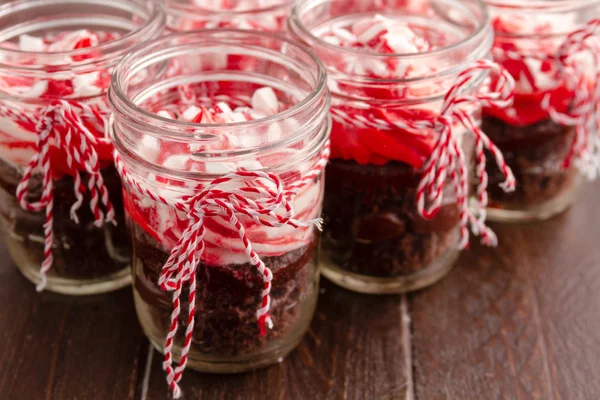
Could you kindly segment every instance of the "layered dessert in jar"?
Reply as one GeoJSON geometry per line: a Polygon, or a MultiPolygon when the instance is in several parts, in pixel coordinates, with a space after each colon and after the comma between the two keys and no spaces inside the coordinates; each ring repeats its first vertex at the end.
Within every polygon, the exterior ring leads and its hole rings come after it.
{"type": "Polygon", "coordinates": [[[118,6],[106,6],[94,1],[87,4],[71,1],[47,3],[21,0],[0,6],[0,93],[0,216],[6,244],[15,263],[27,278],[38,284],[38,290],[46,289],[67,294],[88,294],[114,290],[129,283],[128,269],[130,253],[124,218],[120,179],[113,165],[112,146],[106,134],[109,112],[106,96],[112,68],[124,53],[140,41],[160,35],[164,20],[158,5],[126,0],[118,6]],[[85,17],[90,21],[89,28],[81,27],[80,19],[85,17]]]}
{"type": "Polygon", "coordinates": [[[167,26],[169,30],[182,32],[203,29],[242,29],[269,32],[280,32],[284,30],[286,20],[291,10],[293,0],[165,0],[165,9],[167,13],[167,26]]]}
{"type": "Polygon", "coordinates": [[[600,1],[571,1],[563,2],[541,1],[536,4],[486,0],[489,5],[496,37],[492,52],[494,59],[508,70],[516,81],[514,106],[501,110],[490,107],[484,111],[483,129],[502,151],[520,184],[513,193],[504,193],[494,188],[501,176],[495,166],[488,165],[491,186],[488,216],[494,220],[512,222],[547,219],[565,210],[576,197],[583,175],[593,178],[597,175],[598,153],[595,142],[598,133],[597,112],[598,103],[596,67],[594,60],[598,53],[597,39],[593,37],[595,26],[584,23],[600,13],[600,1]]]}
{"type": "MultiPolygon", "coordinates": [[[[477,160],[477,171],[481,173],[482,147],[492,144],[482,138],[478,125],[481,111],[480,93],[497,92],[498,108],[510,102],[510,79],[493,63],[476,64],[489,54],[492,36],[482,5],[474,9],[456,2],[401,2],[385,5],[375,2],[331,1],[308,1],[294,7],[289,30],[316,50],[327,66],[332,100],[331,160],[328,166],[324,208],[323,259],[324,275],[344,287],[366,293],[396,293],[419,289],[435,282],[449,271],[461,248],[466,247],[469,225],[489,243],[495,243],[494,235],[485,225],[481,207],[485,202],[485,178],[483,174],[471,174],[472,164],[477,160]],[[475,211],[467,211],[468,181],[472,178],[479,181],[475,211]],[[492,78],[503,84],[490,86],[492,78]],[[475,144],[478,158],[473,158],[475,144]]],[[[491,158],[502,164],[501,156],[491,158]]]]}
{"type": "Polygon", "coordinates": [[[293,349],[306,331],[313,314],[318,292],[317,246],[324,189],[323,170],[329,155],[328,97],[323,66],[313,54],[294,43],[273,35],[224,30],[181,34],[160,39],[131,53],[117,69],[110,96],[111,106],[117,117],[112,128],[119,169],[125,183],[125,204],[133,246],[133,271],[135,303],[141,325],[154,346],[165,354],[167,381],[177,397],[180,392],[178,384],[185,364],[197,370],[223,373],[238,372],[273,364],[293,349]],[[171,49],[164,58],[139,66],[165,48],[171,49]],[[213,64],[216,55],[226,55],[226,63],[213,64]],[[181,65],[178,69],[164,68],[164,63],[181,65]],[[278,49],[282,54],[272,57],[278,49]]]}

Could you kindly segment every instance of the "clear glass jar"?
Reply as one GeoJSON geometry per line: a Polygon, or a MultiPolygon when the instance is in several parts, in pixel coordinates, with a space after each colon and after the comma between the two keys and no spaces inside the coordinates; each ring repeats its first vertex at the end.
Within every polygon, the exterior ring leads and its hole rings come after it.
{"type": "Polygon", "coordinates": [[[26,277],[43,289],[61,293],[81,295],[110,291],[123,287],[131,281],[128,272],[130,253],[122,205],[121,183],[112,162],[112,147],[105,136],[108,112],[106,97],[112,67],[127,51],[140,42],[160,35],[164,22],[164,14],[155,2],[128,0],[109,2],[98,0],[22,0],[3,4],[0,8],[0,215],[5,242],[15,263],[26,277]]]}
{"type": "Polygon", "coordinates": [[[276,363],[297,345],[310,323],[318,295],[317,244],[319,231],[312,226],[295,228],[289,225],[268,227],[236,211],[249,241],[273,276],[269,315],[273,316],[274,327],[261,336],[258,327],[266,324],[260,311],[263,283],[255,267],[258,258],[251,262],[238,228],[222,216],[225,208],[202,209],[198,214],[205,215],[203,251],[189,253],[197,256],[184,274],[198,286],[195,299],[188,299],[191,282],[184,279],[181,309],[178,302],[172,303],[172,296],[160,282],[160,275],[170,271],[168,259],[182,251],[181,242],[199,232],[198,220],[185,209],[198,200],[213,196],[204,191],[211,186],[227,199],[239,187],[273,187],[271,182],[251,177],[230,186],[214,180],[241,171],[259,171],[276,174],[287,191],[303,179],[295,194],[286,194],[294,208],[296,218],[307,223],[321,214],[323,190],[323,166],[328,153],[329,124],[328,114],[329,98],[323,66],[312,52],[278,35],[237,30],[208,30],[168,36],[143,46],[126,57],[116,69],[109,94],[110,105],[114,113],[113,141],[122,161],[125,191],[125,203],[133,245],[133,286],[138,317],[146,335],[159,351],[171,353],[195,370],[223,373],[239,372],[276,363]],[[270,87],[279,101],[271,114],[255,119],[224,123],[218,117],[256,111],[260,106],[259,90],[270,87]],[[169,334],[173,316],[183,327],[169,334]],[[195,102],[191,104],[181,90],[192,91],[195,102]],[[189,312],[195,312],[192,325],[188,324],[189,312]],[[164,341],[174,336],[174,348],[164,341]],[[187,358],[180,355],[189,344],[187,358]],[[187,327],[188,343],[182,328],[187,327]]]}
{"type": "MultiPolygon", "coordinates": [[[[598,128],[593,111],[598,106],[595,63],[584,61],[589,48],[583,48],[581,39],[576,39],[576,46],[566,46],[570,34],[585,28],[589,20],[600,16],[600,0],[557,0],[515,1],[485,0],[489,6],[496,37],[492,53],[496,61],[504,66],[513,76],[516,82],[514,106],[503,110],[486,109],[482,126],[502,151],[519,183],[514,193],[505,193],[494,190],[490,191],[489,218],[497,221],[514,222],[547,219],[564,211],[572,204],[583,181],[581,171],[590,176],[597,175],[597,150],[592,140],[585,143],[587,135],[596,136],[598,128]],[[583,88],[571,80],[578,77],[573,74],[574,66],[586,82],[583,88]],[[572,121],[565,121],[559,117],[569,114],[572,121]],[[582,98],[591,92],[590,98],[582,98]]],[[[488,165],[491,187],[498,179],[497,168],[488,165]]]]}
{"type": "Polygon", "coordinates": [[[170,30],[179,32],[203,29],[230,28],[254,30],[269,32],[276,32],[283,31],[292,6],[293,0],[213,0],[209,1],[197,0],[165,0],[165,8],[167,15],[167,26],[170,30]]]}
{"type": "MultiPolygon", "coordinates": [[[[466,225],[469,218],[465,203],[467,171],[464,170],[463,195],[457,197],[452,173],[448,172],[448,185],[437,194],[437,210],[431,215],[418,211],[419,197],[428,168],[435,163],[437,142],[446,115],[444,101],[458,94],[448,94],[460,73],[478,60],[488,57],[492,42],[492,31],[482,2],[446,0],[411,2],[350,1],[345,0],[309,0],[294,6],[288,29],[314,49],[327,66],[332,102],[331,160],[328,165],[324,208],[325,226],[322,242],[322,273],[328,278],[343,287],[363,293],[399,293],[416,290],[435,283],[449,272],[462,247],[466,246],[466,225]],[[381,40],[385,40],[380,49],[366,48],[381,40]]],[[[474,141],[455,116],[449,116],[449,125],[465,159],[463,169],[469,169],[474,141]]],[[[486,75],[483,71],[463,83],[462,95],[474,94],[481,89],[486,75]]],[[[467,102],[460,106],[476,124],[480,121],[481,106],[467,102]]],[[[488,242],[494,242],[493,234],[482,226],[479,230],[488,242]]]]}

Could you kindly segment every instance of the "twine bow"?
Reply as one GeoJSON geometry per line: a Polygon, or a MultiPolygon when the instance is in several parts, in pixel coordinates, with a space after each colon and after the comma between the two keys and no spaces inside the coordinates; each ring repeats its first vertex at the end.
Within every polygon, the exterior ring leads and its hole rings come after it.
{"type": "Polygon", "coordinates": [[[594,19],[578,30],[571,33],[559,49],[554,61],[558,62],[560,67],[557,78],[564,81],[566,85],[574,95],[570,108],[565,112],[559,112],[551,104],[551,92],[544,97],[542,105],[554,121],[561,125],[575,127],[575,136],[562,166],[568,168],[575,160],[580,170],[591,180],[598,175],[600,168],[600,144],[598,134],[600,127],[600,41],[588,40],[600,34],[600,19],[594,19]],[[584,61],[576,56],[586,54],[590,54],[593,65],[586,65],[584,61]],[[585,71],[593,71],[593,75],[589,76],[585,71]]]}
{"type": "Polygon", "coordinates": [[[328,144],[321,153],[319,160],[314,168],[302,178],[285,187],[277,175],[259,171],[240,171],[215,179],[205,188],[197,194],[177,200],[168,199],[153,192],[128,173],[118,154],[115,151],[115,162],[123,180],[139,192],[153,200],[170,206],[185,214],[189,222],[162,269],[158,282],[162,290],[173,292],[171,322],[164,349],[163,368],[167,375],[167,381],[173,393],[174,398],[179,398],[181,394],[179,383],[186,365],[192,340],[194,326],[196,289],[196,270],[205,248],[204,237],[205,231],[204,222],[206,218],[222,217],[230,223],[238,233],[251,264],[255,267],[263,282],[261,304],[257,311],[257,318],[261,336],[266,334],[267,328],[272,328],[273,322],[269,314],[272,273],[253,249],[252,244],[247,236],[245,227],[239,216],[250,218],[256,223],[268,227],[277,227],[288,225],[297,228],[314,225],[321,229],[321,218],[304,222],[294,219],[292,200],[299,189],[313,182],[320,175],[330,157],[328,144]],[[180,297],[185,283],[189,288],[188,301],[187,326],[179,364],[173,369],[173,359],[172,348],[178,329],[181,304],[180,297]]]}
{"type": "MultiPolygon", "coordinates": [[[[100,144],[109,144],[107,137],[97,138],[85,125],[83,118],[95,122],[102,131],[106,126],[105,119],[101,112],[87,104],[57,99],[44,109],[39,120],[35,124],[37,133],[35,147],[36,151],[24,171],[23,176],[16,190],[16,197],[21,208],[30,212],[38,212],[45,211],[44,236],[44,258],[40,270],[40,281],[36,290],[41,291],[45,288],[47,281],[46,275],[53,263],[52,247],[54,238],[53,225],[54,184],[52,173],[52,158],[50,154],[51,147],[55,147],[65,154],[67,166],[74,176],[74,191],[76,199],[70,210],[71,219],[78,223],[77,211],[82,206],[85,194],[88,190],[91,198],[90,208],[94,216],[94,224],[100,228],[105,222],[115,223],[115,213],[100,171],[100,165],[96,147],[100,144]],[[32,201],[27,198],[32,174],[40,171],[42,176],[42,193],[39,201],[32,201]],[[87,173],[88,179],[87,188],[82,182],[81,172],[87,173]],[[100,204],[104,207],[104,212],[100,204]]],[[[25,122],[33,123],[34,119],[24,113],[14,111],[3,105],[0,109],[0,115],[7,116],[25,122]]]]}
{"type": "MultiPolygon", "coordinates": [[[[391,120],[385,113],[379,118],[368,118],[363,115],[351,115],[336,108],[332,108],[333,118],[342,123],[351,124],[360,128],[373,128],[387,130],[400,129],[411,132],[434,131],[437,135],[432,154],[423,166],[423,175],[417,189],[417,207],[420,214],[427,219],[433,218],[441,208],[445,186],[449,177],[455,192],[460,213],[461,238],[459,244],[460,250],[468,246],[469,232],[469,224],[474,234],[481,235],[483,244],[496,245],[497,241],[495,234],[485,225],[485,208],[488,203],[487,188],[487,180],[485,148],[491,153],[506,179],[500,186],[506,191],[514,190],[516,182],[513,173],[505,162],[501,152],[489,139],[474,120],[468,108],[495,106],[504,107],[511,105],[514,97],[514,80],[506,70],[499,65],[489,60],[478,60],[462,72],[445,96],[441,112],[436,116],[429,119],[415,121],[407,120],[391,120]],[[456,133],[458,123],[475,136],[477,188],[477,199],[471,211],[468,204],[469,182],[465,156],[460,144],[460,136],[456,133]],[[494,75],[493,87],[486,87],[474,94],[465,93],[487,73],[494,75]]],[[[368,110],[371,106],[359,103],[359,108],[368,110]]]]}
{"type": "Polygon", "coordinates": [[[506,58],[524,63],[529,59],[533,59],[559,66],[554,77],[557,83],[564,82],[566,86],[574,96],[568,110],[564,112],[558,111],[552,104],[553,92],[546,94],[542,101],[541,106],[549,115],[552,120],[561,125],[575,127],[575,136],[563,161],[563,168],[568,168],[573,162],[577,165],[581,172],[590,179],[596,178],[600,170],[600,141],[598,134],[600,127],[600,41],[589,40],[600,34],[600,19],[594,19],[587,23],[584,27],[569,34],[555,55],[542,50],[523,53],[517,50],[508,50],[497,47],[492,50],[496,58],[506,58]],[[580,57],[588,52],[594,65],[586,65],[585,61],[580,57]],[[593,71],[593,75],[586,74],[587,71],[593,71]]]}
{"type": "Polygon", "coordinates": [[[474,120],[472,113],[466,110],[465,106],[499,107],[503,108],[511,105],[514,98],[514,81],[510,74],[499,65],[487,60],[480,60],[459,74],[456,82],[446,94],[440,115],[435,120],[417,124],[424,128],[435,130],[438,134],[432,154],[423,167],[423,176],[417,189],[417,204],[419,212],[426,219],[432,219],[441,208],[446,181],[448,176],[454,187],[460,214],[461,238],[458,248],[462,249],[468,246],[469,232],[469,224],[475,235],[481,235],[483,244],[494,246],[498,243],[496,236],[485,224],[485,209],[488,203],[487,187],[488,183],[485,148],[491,153],[506,179],[500,186],[506,191],[513,191],[516,184],[514,176],[510,168],[505,162],[501,152],[490,140],[474,120]],[[456,121],[475,136],[476,175],[478,179],[477,186],[477,199],[472,210],[468,206],[469,182],[465,157],[456,132],[456,121]],[[472,94],[464,93],[486,72],[495,75],[494,87],[472,94]]]}

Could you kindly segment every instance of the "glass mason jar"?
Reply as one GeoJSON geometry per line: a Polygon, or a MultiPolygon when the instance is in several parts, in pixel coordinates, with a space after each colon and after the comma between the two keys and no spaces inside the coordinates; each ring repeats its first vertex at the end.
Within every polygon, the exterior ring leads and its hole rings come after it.
{"type": "Polygon", "coordinates": [[[14,261],[23,274],[42,289],[68,294],[90,294],[115,290],[130,283],[128,271],[130,253],[122,206],[121,184],[112,160],[112,147],[105,134],[108,112],[106,97],[111,70],[118,60],[137,43],[160,35],[164,22],[164,14],[155,2],[131,0],[108,2],[100,0],[22,0],[0,5],[0,221],[3,228],[5,242],[14,261]]]}
{"type": "MultiPolygon", "coordinates": [[[[322,241],[322,272],[327,278],[348,289],[366,293],[400,293],[419,289],[432,284],[448,273],[462,248],[467,245],[467,224],[475,223],[474,233],[481,233],[486,242],[492,244],[495,240],[493,233],[482,224],[485,216],[480,210],[472,214],[467,208],[468,176],[473,147],[473,136],[464,134],[472,130],[477,139],[482,104],[465,99],[487,88],[490,80],[488,68],[495,69],[494,78],[500,70],[489,61],[477,61],[488,57],[492,42],[492,31],[482,2],[445,0],[413,2],[350,1],[346,0],[309,0],[294,6],[288,29],[316,51],[327,67],[332,101],[331,161],[328,165],[324,207],[325,225],[322,241]],[[461,111],[467,115],[471,125],[462,123],[461,111]],[[477,62],[486,68],[471,70],[477,62]],[[452,149],[442,149],[453,140],[452,149]]],[[[478,189],[479,205],[485,204],[485,178],[481,177],[478,189]]],[[[510,77],[501,74],[507,90],[500,96],[507,101],[510,96],[510,77]]]]}
{"type": "Polygon", "coordinates": [[[173,31],[188,31],[202,29],[231,28],[254,30],[269,32],[276,32],[283,31],[285,27],[285,22],[291,10],[293,0],[213,0],[209,1],[199,0],[165,0],[165,8],[167,15],[167,28],[173,31]]]}
{"type": "MultiPolygon", "coordinates": [[[[512,74],[516,82],[514,106],[503,110],[492,108],[485,110],[483,121],[484,130],[503,152],[519,183],[514,193],[504,193],[494,189],[490,191],[489,218],[497,221],[514,222],[547,219],[567,209],[575,199],[582,182],[582,174],[592,178],[598,173],[598,150],[594,139],[598,132],[596,117],[598,102],[598,90],[597,63],[589,58],[598,56],[598,47],[582,36],[586,30],[593,34],[598,22],[588,25],[589,20],[600,17],[600,0],[549,0],[523,1],[487,0],[496,37],[492,51],[494,59],[512,74]]],[[[499,178],[497,168],[488,165],[491,187],[499,178]]]]}
{"type": "MultiPolygon", "coordinates": [[[[317,248],[318,232],[310,222],[321,215],[323,188],[323,168],[328,156],[329,122],[329,101],[324,67],[312,52],[278,35],[238,30],[209,30],[171,35],[142,46],[123,59],[114,73],[108,98],[115,117],[112,129],[125,189],[125,204],[133,246],[133,287],[138,318],[151,343],[171,361],[173,351],[182,364],[201,371],[224,373],[245,371],[275,363],[295,347],[310,324],[318,294],[317,248]],[[287,202],[294,209],[296,222],[284,219],[287,202]],[[274,322],[273,330],[263,331],[268,322],[266,309],[274,322]],[[272,275],[272,288],[262,280],[272,275]],[[195,257],[183,263],[181,254],[195,257]],[[195,101],[190,105],[188,93],[192,91],[195,101]],[[180,284],[182,292],[168,293],[180,284]],[[281,179],[282,189],[274,183],[281,179]]],[[[181,375],[170,375],[169,365],[166,369],[174,390],[181,375]]]]}

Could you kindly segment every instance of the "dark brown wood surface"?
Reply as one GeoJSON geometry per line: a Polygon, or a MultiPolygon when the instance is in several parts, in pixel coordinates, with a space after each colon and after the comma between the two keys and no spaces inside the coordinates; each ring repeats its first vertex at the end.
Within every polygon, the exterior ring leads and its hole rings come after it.
{"type": "MultiPolygon", "coordinates": [[[[545,223],[516,226],[494,226],[502,245],[494,250],[476,246],[463,254],[452,274],[432,288],[411,295],[378,297],[354,294],[323,281],[318,309],[312,326],[301,345],[282,364],[248,374],[223,376],[187,372],[182,383],[185,399],[311,400],[316,399],[381,400],[484,399],[600,399],[600,185],[588,186],[575,206],[563,215],[545,223]]],[[[0,249],[0,400],[75,399],[166,399],[168,392],[161,369],[161,356],[150,348],[137,323],[129,289],[103,296],[72,298],[45,293],[40,294],[15,270],[4,248],[0,249]]]]}

